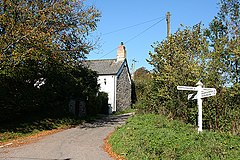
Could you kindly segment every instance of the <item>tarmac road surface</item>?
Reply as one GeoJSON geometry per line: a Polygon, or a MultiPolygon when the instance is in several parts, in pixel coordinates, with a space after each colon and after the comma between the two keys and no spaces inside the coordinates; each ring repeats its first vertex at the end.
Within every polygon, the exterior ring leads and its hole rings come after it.
{"type": "Polygon", "coordinates": [[[115,127],[124,124],[125,120],[132,114],[123,114],[125,115],[112,116],[108,116],[90,123],[86,123],[75,128],[70,129],[50,135],[42,138],[38,141],[34,143],[27,144],[19,147],[8,147],[0,148],[0,160],[109,160],[111,159],[107,153],[103,151],[104,138],[110,133],[114,131],[115,127]]]}

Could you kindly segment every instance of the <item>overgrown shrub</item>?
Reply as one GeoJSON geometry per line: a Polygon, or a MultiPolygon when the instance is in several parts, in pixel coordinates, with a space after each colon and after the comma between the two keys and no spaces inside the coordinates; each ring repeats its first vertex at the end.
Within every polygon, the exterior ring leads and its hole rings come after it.
{"type": "Polygon", "coordinates": [[[21,79],[18,77],[1,76],[0,88],[1,92],[0,99],[0,115],[1,117],[0,122],[12,120],[30,115],[54,116],[66,114],[68,111],[68,105],[70,98],[81,98],[85,100],[89,97],[89,102],[96,97],[92,96],[98,94],[97,73],[89,70],[89,69],[81,67],[71,67],[61,66],[60,64],[56,65],[52,64],[50,68],[46,69],[44,72],[39,72],[41,75],[41,79],[44,79],[44,84],[40,86],[35,86],[36,81],[40,79],[39,77],[33,75],[23,74],[21,79]]]}
{"type": "Polygon", "coordinates": [[[26,3],[27,1],[21,0],[16,1],[0,1],[0,8],[1,12],[0,21],[0,112],[0,122],[7,122],[14,119],[39,114],[43,116],[51,116],[63,114],[68,110],[69,99],[73,97],[77,99],[81,98],[85,100],[91,95],[97,94],[98,89],[96,73],[85,68],[81,67],[80,63],[93,48],[96,44],[94,39],[89,38],[90,33],[95,31],[100,17],[100,13],[94,6],[88,5],[83,1],[76,1],[72,0],[64,1],[38,1],[26,3]],[[59,9],[53,9],[55,5],[59,9]]]}
{"type": "Polygon", "coordinates": [[[196,124],[197,118],[197,106],[196,101],[187,101],[187,95],[193,92],[187,91],[178,91],[176,86],[196,86],[197,81],[201,80],[205,87],[216,88],[217,92],[216,96],[203,99],[203,127],[206,129],[232,132],[234,134],[240,134],[240,121],[239,117],[240,109],[240,87],[239,45],[240,40],[239,33],[239,9],[240,3],[235,0],[220,1],[220,10],[217,16],[213,19],[208,28],[203,28],[203,24],[198,24],[191,27],[187,27],[180,29],[165,40],[157,42],[153,45],[154,53],[149,53],[150,57],[148,61],[153,67],[152,76],[150,82],[136,83],[137,92],[141,93],[140,105],[136,105],[144,112],[162,114],[172,118],[180,119],[188,123],[196,124]]]}

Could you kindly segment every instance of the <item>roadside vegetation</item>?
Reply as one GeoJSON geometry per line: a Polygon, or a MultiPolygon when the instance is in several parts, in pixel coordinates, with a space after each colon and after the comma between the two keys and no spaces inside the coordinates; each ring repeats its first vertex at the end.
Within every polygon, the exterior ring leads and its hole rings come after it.
{"type": "Polygon", "coordinates": [[[97,83],[97,73],[86,68],[81,63],[89,52],[95,47],[97,39],[91,39],[87,36],[96,30],[98,20],[99,22],[100,12],[93,6],[85,5],[85,2],[81,0],[77,1],[72,0],[66,1],[40,1],[36,2],[23,0],[17,1],[1,1],[0,4],[0,94],[0,123],[8,123],[13,120],[17,121],[23,117],[35,115],[38,113],[46,117],[62,115],[69,110],[68,106],[71,99],[85,101],[89,112],[94,112],[94,104],[98,98],[99,86],[97,83]]]}
{"type": "Polygon", "coordinates": [[[92,115],[99,113],[102,102],[102,98],[107,98],[103,94],[99,93],[99,86],[97,83],[97,73],[84,67],[81,62],[85,59],[87,54],[96,47],[98,38],[89,37],[97,28],[97,23],[101,15],[99,11],[93,6],[87,5],[85,1],[80,0],[58,1],[37,1],[19,0],[17,1],[1,1],[0,4],[0,142],[4,142],[13,139],[46,130],[65,127],[81,123],[81,120],[69,116],[69,104],[70,100],[81,101],[85,101],[87,114],[92,115]]]}
{"type": "Polygon", "coordinates": [[[64,117],[40,118],[38,119],[35,117],[20,120],[17,122],[12,122],[5,124],[1,124],[0,129],[0,144],[8,142],[12,140],[16,140],[17,139],[26,137],[37,134],[41,132],[49,131],[55,129],[64,129],[72,127],[80,124],[87,121],[79,118],[75,118],[74,116],[67,116],[65,115],[64,117]]]}
{"type": "Polygon", "coordinates": [[[149,53],[150,58],[147,60],[154,70],[149,71],[144,67],[137,69],[134,75],[134,80],[137,101],[133,107],[140,113],[128,120],[127,124],[117,129],[110,138],[109,142],[112,146],[113,151],[129,160],[150,159],[239,159],[240,151],[240,82],[240,66],[239,62],[240,56],[240,50],[239,46],[240,42],[239,25],[240,19],[239,12],[240,2],[237,0],[219,0],[219,11],[207,27],[200,23],[190,27],[182,27],[161,42],[155,42],[152,46],[155,51],[149,53]],[[217,92],[216,96],[203,99],[203,132],[198,134],[196,125],[198,114],[196,100],[190,101],[187,97],[191,92],[177,90],[177,86],[195,86],[199,80],[204,84],[204,87],[216,88],[217,92]]]}
{"type": "Polygon", "coordinates": [[[239,10],[240,2],[237,0],[219,0],[219,11],[207,27],[200,23],[190,27],[182,27],[166,39],[160,42],[155,42],[152,46],[155,52],[149,53],[148,63],[152,65],[153,71],[148,71],[144,67],[137,69],[134,75],[134,79],[138,103],[134,106],[143,113],[154,113],[164,115],[173,119],[180,119],[186,123],[196,124],[197,118],[197,105],[196,100],[188,100],[188,94],[195,92],[193,91],[178,91],[176,86],[195,86],[199,80],[205,85],[203,87],[216,88],[217,92],[216,96],[205,98],[203,100],[203,129],[226,132],[230,132],[235,135],[240,135],[240,75],[240,50],[239,46],[240,42],[239,26],[240,18],[239,10]]]}
{"type": "Polygon", "coordinates": [[[231,135],[232,134],[214,132],[204,131],[198,135],[197,128],[190,124],[186,124],[183,122],[175,120],[170,120],[163,116],[152,114],[147,114],[143,115],[139,114],[130,118],[127,122],[127,124],[117,129],[112,135],[109,140],[109,142],[112,146],[113,151],[125,158],[130,160],[149,159],[209,159],[239,159],[240,147],[240,137],[231,135]]]}

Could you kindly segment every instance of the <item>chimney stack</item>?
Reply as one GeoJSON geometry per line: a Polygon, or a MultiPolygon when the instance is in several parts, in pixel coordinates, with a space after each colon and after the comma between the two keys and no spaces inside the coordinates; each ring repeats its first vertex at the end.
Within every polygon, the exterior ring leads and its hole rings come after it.
{"type": "Polygon", "coordinates": [[[119,47],[118,46],[117,55],[117,61],[124,61],[126,57],[126,49],[122,41],[119,47]]]}

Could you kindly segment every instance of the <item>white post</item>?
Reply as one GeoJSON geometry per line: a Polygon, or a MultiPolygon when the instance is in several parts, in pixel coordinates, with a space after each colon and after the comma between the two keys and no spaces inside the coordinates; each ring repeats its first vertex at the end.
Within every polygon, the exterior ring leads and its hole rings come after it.
{"type": "Polygon", "coordinates": [[[189,94],[188,96],[188,100],[197,99],[198,109],[198,132],[202,132],[202,98],[210,97],[211,96],[215,96],[216,94],[216,89],[214,88],[203,88],[203,84],[199,81],[196,85],[197,85],[197,87],[187,86],[177,86],[177,89],[180,90],[197,91],[197,92],[196,96],[195,94],[189,94]]]}
{"type": "Polygon", "coordinates": [[[201,96],[202,92],[201,94],[203,85],[200,81],[196,84],[198,89],[197,93],[197,97],[198,111],[198,132],[202,132],[202,98],[201,100],[202,94],[201,96]]]}

